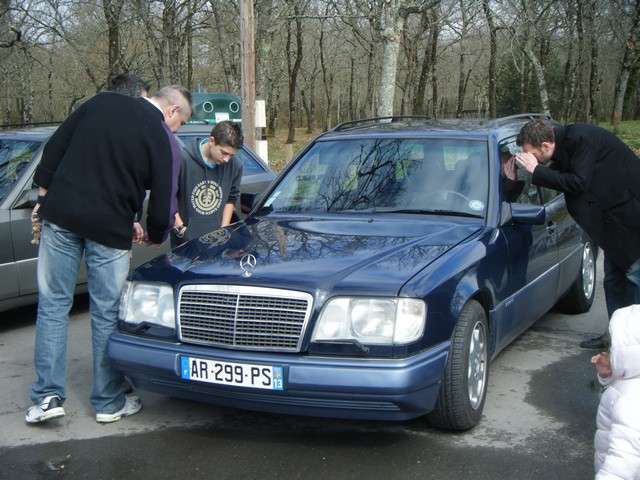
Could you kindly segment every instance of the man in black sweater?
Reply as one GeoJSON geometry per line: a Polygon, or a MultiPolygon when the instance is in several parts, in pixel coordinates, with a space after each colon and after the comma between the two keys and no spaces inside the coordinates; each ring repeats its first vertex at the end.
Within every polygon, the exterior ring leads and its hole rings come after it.
{"type": "Polygon", "coordinates": [[[88,100],[68,117],[48,141],[34,178],[41,192],[33,216],[43,220],[38,261],[38,278],[39,298],[34,359],[37,378],[30,391],[34,405],[27,410],[26,423],[38,423],[64,415],[68,314],[72,304],[78,269],[83,256],[86,262],[92,327],[93,361],[93,383],[90,400],[96,411],[96,422],[107,423],[137,413],[142,406],[138,396],[125,397],[122,384],[123,374],[114,369],[106,354],[107,339],[117,326],[120,293],[129,270],[129,254],[132,244],[134,216],[143,203],[146,190],[150,191],[147,213],[147,231],[143,236],[147,243],[160,244],[166,240],[177,210],[176,195],[180,156],[179,145],[173,134],[190,116],[193,110],[191,93],[179,86],[164,87],[152,98],[134,98],[114,92],[102,92],[88,100]]]}

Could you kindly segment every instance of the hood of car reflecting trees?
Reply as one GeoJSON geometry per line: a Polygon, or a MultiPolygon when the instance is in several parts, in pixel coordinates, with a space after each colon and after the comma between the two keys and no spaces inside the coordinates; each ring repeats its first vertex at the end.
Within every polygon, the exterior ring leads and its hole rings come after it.
{"type": "Polygon", "coordinates": [[[155,259],[132,274],[132,280],[160,281],[174,284],[199,282],[272,286],[276,277],[279,288],[340,288],[340,292],[348,292],[350,288],[361,291],[364,284],[370,293],[395,294],[407,280],[443,254],[481,229],[482,225],[467,219],[452,220],[441,217],[431,217],[433,221],[417,222],[415,216],[373,216],[340,214],[340,216],[322,215],[315,218],[293,217],[254,217],[200,237],[155,259]]]}

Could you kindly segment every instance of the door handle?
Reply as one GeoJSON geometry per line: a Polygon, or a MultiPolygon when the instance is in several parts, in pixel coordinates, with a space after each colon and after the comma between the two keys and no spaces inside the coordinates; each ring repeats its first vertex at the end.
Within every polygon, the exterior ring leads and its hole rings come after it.
{"type": "Polygon", "coordinates": [[[556,230],[556,224],[553,222],[548,222],[546,229],[549,234],[554,234],[556,230]]]}

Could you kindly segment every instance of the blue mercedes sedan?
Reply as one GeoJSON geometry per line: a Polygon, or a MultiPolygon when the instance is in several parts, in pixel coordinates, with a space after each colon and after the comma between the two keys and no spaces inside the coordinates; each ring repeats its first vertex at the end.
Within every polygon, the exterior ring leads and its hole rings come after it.
{"type": "Polygon", "coordinates": [[[575,314],[588,311],[594,299],[596,246],[567,213],[563,193],[534,186],[527,171],[506,167],[516,150],[515,138],[522,125],[537,115],[522,115],[490,120],[433,120],[417,117],[374,118],[344,123],[314,139],[293,159],[261,197],[243,196],[252,209],[245,220],[211,232],[138,267],[130,276],[122,296],[119,329],[109,340],[108,355],[139,389],[230,407],[277,413],[359,419],[402,420],[423,416],[434,427],[464,431],[479,423],[486,398],[491,359],[554,306],[575,314]]]}

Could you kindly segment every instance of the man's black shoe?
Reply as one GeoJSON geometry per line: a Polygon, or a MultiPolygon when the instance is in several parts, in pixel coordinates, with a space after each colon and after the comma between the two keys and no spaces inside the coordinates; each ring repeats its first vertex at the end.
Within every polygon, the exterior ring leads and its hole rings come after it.
{"type": "Polygon", "coordinates": [[[600,336],[588,339],[581,342],[580,343],[580,347],[588,349],[597,349],[604,350],[605,346],[604,340],[602,335],[600,335],[600,336]]]}

